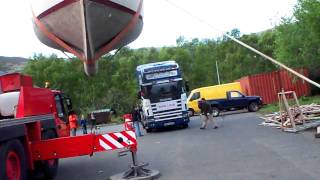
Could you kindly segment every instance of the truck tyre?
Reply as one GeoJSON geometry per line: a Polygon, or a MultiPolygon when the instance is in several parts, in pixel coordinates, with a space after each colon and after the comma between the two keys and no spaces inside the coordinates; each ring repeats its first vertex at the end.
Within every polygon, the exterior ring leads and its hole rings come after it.
{"type": "Polygon", "coordinates": [[[194,116],[194,112],[195,113],[193,109],[190,108],[188,111],[189,117],[190,117],[194,116]]]}
{"type": "Polygon", "coordinates": [[[248,111],[251,112],[255,112],[259,110],[259,107],[257,103],[255,102],[251,102],[248,107],[248,111]]]}
{"type": "MultiPolygon", "coordinates": [[[[35,163],[36,167],[36,171],[43,173],[44,179],[49,179],[47,180],[54,179],[56,176],[58,171],[59,159],[55,159],[53,160],[39,161],[35,163]]],[[[45,140],[56,138],[57,138],[55,131],[51,130],[49,130],[42,133],[42,139],[45,140]]]]}
{"type": "Polygon", "coordinates": [[[184,128],[188,128],[189,126],[188,122],[186,125],[185,123],[182,127],[184,128]]]}
{"type": "Polygon", "coordinates": [[[25,153],[24,148],[20,141],[18,140],[10,140],[0,146],[0,179],[3,180],[26,180],[27,178],[27,165],[25,153]]]}
{"type": "Polygon", "coordinates": [[[218,107],[212,107],[213,113],[212,112],[213,117],[218,117],[220,113],[220,111],[218,107]]]}

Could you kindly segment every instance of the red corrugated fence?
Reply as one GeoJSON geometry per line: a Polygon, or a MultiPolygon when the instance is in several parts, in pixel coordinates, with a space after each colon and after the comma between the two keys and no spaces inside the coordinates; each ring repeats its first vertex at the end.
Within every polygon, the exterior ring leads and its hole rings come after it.
{"type": "MultiPolygon", "coordinates": [[[[277,71],[267,73],[263,73],[244,77],[236,81],[240,82],[243,92],[247,95],[257,95],[262,97],[265,104],[273,103],[278,101],[277,93],[281,91],[282,87],[286,91],[295,91],[298,97],[310,95],[311,91],[308,83],[293,75],[292,75],[285,70],[277,71]]],[[[307,69],[294,69],[304,75],[308,77],[309,73],[307,69]]]]}

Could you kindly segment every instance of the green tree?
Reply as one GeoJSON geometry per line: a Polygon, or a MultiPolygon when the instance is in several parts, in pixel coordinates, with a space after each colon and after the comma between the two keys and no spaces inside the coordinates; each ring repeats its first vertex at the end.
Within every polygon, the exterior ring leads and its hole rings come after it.
{"type": "Polygon", "coordinates": [[[295,6],[294,13],[294,17],[290,18],[284,18],[281,24],[277,27],[276,52],[277,58],[283,62],[294,67],[299,67],[303,66],[308,68],[312,70],[317,70],[320,66],[319,60],[320,54],[320,1],[316,0],[298,0],[298,4],[295,6]]]}

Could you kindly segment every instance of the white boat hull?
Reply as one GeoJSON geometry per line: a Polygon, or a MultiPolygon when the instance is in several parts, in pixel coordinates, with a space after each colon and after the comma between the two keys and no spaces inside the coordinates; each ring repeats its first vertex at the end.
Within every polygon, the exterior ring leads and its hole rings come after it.
{"type": "Polygon", "coordinates": [[[84,61],[85,70],[88,75],[95,75],[97,68],[97,59],[107,52],[124,46],[135,40],[141,33],[143,25],[143,11],[139,0],[134,0],[53,0],[32,0],[31,3],[34,16],[34,27],[35,33],[41,42],[50,47],[63,51],[71,52],[84,61]],[[136,16],[136,22],[132,21],[136,16]]]}

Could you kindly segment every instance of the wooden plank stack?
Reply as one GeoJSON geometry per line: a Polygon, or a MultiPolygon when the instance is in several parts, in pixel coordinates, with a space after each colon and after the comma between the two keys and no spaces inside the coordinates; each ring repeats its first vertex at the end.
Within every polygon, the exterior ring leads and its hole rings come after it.
{"type": "Polygon", "coordinates": [[[282,92],[278,93],[279,105],[279,112],[272,113],[261,117],[265,121],[260,124],[264,126],[269,126],[279,128],[287,132],[297,132],[314,127],[320,126],[320,105],[316,104],[302,105],[300,106],[299,102],[296,95],[294,91],[290,91],[286,92],[282,91],[282,92]],[[287,101],[291,99],[291,101],[287,101]]]}

